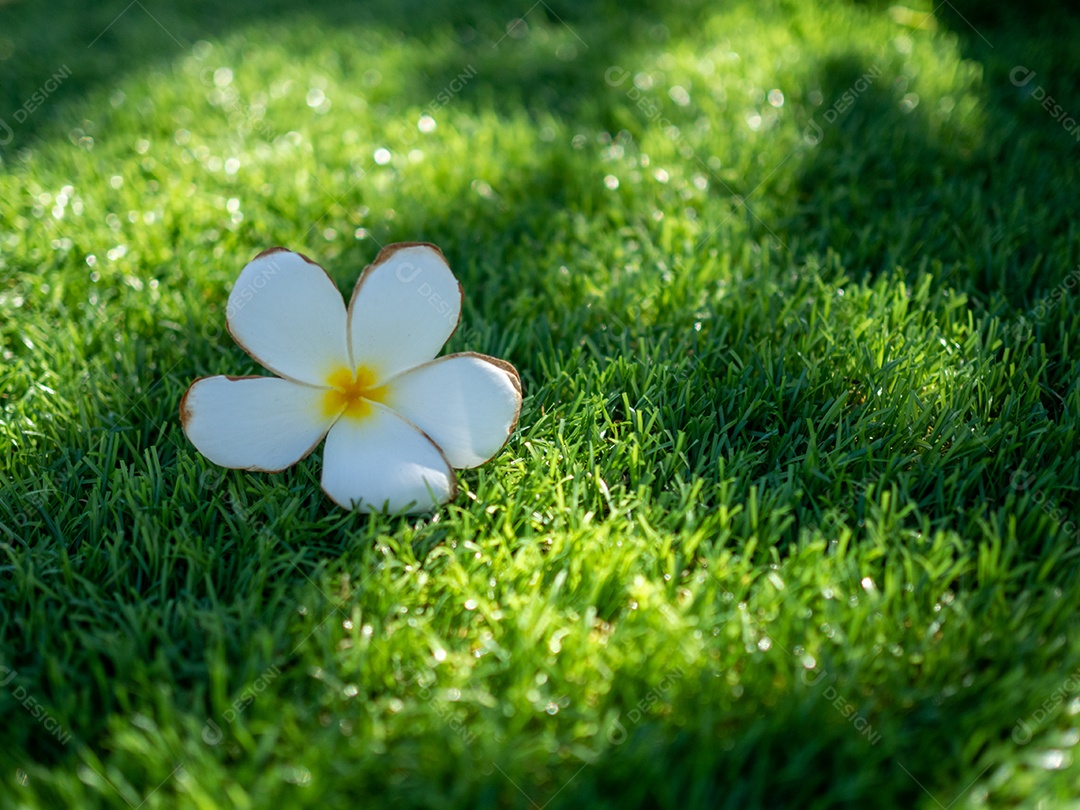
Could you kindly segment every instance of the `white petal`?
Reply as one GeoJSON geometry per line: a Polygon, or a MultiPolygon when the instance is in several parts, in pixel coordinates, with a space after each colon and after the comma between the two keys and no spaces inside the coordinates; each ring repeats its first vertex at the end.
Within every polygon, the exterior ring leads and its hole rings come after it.
{"type": "Polygon", "coordinates": [[[412,513],[430,511],[438,504],[450,500],[456,492],[456,482],[453,471],[437,447],[415,427],[387,408],[373,403],[371,412],[361,418],[342,417],[328,433],[323,461],[322,487],[332,500],[346,508],[360,507],[363,512],[381,512],[385,506],[391,513],[407,511],[412,513]]]}
{"type": "Polygon", "coordinates": [[[180,415],[185,433],[197,450],[214,463],[226,467],[271,472],[281,471],[302,459],[316,447],[337,417],[336,413],[325,414],[323,406],[325,390],[274,377],[237,377],[216,376],[195,380],[181,400],[180,415]]]}
{"type": "Polygon", "coordinates": [[[387,394],[382,401],[424,431],[441,449],[454,468],[478,467],[496,454],[506,442],[517,421],[522,401],[519,376],[513,366],[503,361],[473,353],[463,353],[444,357],[403,373],[386,384],[387,394]]]}
{"type": "Polygon", "coordinates": [[[388,246],[381,251],[374,263],[366,268],[359,279],[349,306],[349,336],[355,365],[370,368],[378,382],[433,359],[456,328],[460,316],[462,295],[460,286],[438,248],[424,243],[403,243],[388,246]]]}
{"type": "Polygon", "coordinates": [[[264,367],[282,376],[316,385],[325,385],[327,376],[337,369],[350,366],[347,336],[347,315],[342,297],[335,284],[321,267],[299,254],[280,248],[273,248],[260,254],[243,269],[229,297],[227,315],[229,331],[239,345],[264,367]]]}

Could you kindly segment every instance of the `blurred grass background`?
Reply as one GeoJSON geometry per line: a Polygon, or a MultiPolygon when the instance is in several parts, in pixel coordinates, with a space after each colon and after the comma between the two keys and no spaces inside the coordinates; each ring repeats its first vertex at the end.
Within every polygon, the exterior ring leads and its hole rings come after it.
{"type": "Polygon", "coordinates": [[[481,807],[1058,807],[1078,796],[1077,443],[1080,402],[1077,205],[1080,93],[1077,16],[1053,3],[660,2],[420,3],[44,3],[0,2],[0,431],[0,635],[0,805],[20,807],[481,807]],[[346,293],[382,244],[421,239],[440,244],[466,289],[462,327],[449,346],[507,357],[521,370],[527,395],[519,432],[489,466],[460,475],[464,495],[432,519],[357,517],[335,509],[318,489],[319,453],[277,477],[216,470],[184,440],[175,409],[187,384],[199,374],[260,372],[224,333],[224,301],[241,266],[260,249],[279,243],[320,260],[346,293]]]}

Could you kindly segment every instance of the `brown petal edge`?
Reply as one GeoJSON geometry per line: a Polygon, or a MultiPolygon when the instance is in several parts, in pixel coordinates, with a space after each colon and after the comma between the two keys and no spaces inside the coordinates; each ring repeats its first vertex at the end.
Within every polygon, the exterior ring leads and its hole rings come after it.
{"type": "MultiPolygon", "coordinates": [[[[261,366],[271,371],[276,375],[284,379],[301,384],[311,385],[301,380],[297,380],[272,368],[252,351],[233,331],[228,316],[228,298],[226,304],[226,329],[236,344],[247,354],[261,366]]],[[[307,263],[321,270],[333,286],[340,291],[330,274],[319,264],[304,254],[281,246],[273,246],[262,251],[252,258],[244,267],[259,259],[282,252],[294,254],[307,263]]]]}
{"type": "Polygon", "coordinates": [[[464,290],[461,282],[457,278],[440,248],[436,244],[425,242],[402,242],[387,245],[381,249],[374,261],[366,266],[361,273],[352,292],[347,309],[349,332],[349,346],[351,351],[352,343],[351,330],[353,307],[363,284],[370,275],[400,250],[407,248],[419,247],[428,248],[435,252],[450,272],[457,284],[460,302],[458,316],[453,328],[447,340],[456,332],[461,320],[464,300],[464,290]]]}
{"type": "Polygon", "coordinates": [[[397,377],[403,376],[415,371],[458,357],[469,357],[487,362],[507,374],[517,394],[517,402],[514,416],[504,441],[489,457],[476,466],[459,469],[474,469],[485,464],[505,448],[518,424],[523,402],[523,390],[519,373],[515,367],[507,361],[480,353],[469,351],[464,351],[441,356],[427,362],[401,372],[388,380],[387,384],[397,377]]]}

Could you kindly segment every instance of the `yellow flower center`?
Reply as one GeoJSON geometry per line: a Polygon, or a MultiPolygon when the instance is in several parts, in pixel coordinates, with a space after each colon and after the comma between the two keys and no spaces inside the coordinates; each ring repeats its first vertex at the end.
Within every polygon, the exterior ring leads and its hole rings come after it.
{"type": "Polygon", "coordinates": [[[346,367],[341,367],[327,376],[327,384],[331,388],[324,394],[323,405],[324,411],[327,416],[338,414],[356,419],[362,419],[372,413],[371,402],[382,402],[387,393],[385,387],[374,387],[375,375],[362,365],[354,371],[346,367]]]}

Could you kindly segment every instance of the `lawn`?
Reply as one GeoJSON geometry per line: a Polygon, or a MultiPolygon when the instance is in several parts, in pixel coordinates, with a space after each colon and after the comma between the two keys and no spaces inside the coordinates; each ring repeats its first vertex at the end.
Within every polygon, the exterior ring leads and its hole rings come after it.
{"type": "Polygon", "coordinates": [[[283,2],[0,0],[0,547],[0,806],[18,808],[443,808],[1066,807],[1080,795],[1080,359],[1080,18],[1052,3],[700,2],[283,2]],[[219,469],[198,454],[180,428],[179,399],[196,376],[263,373],[224,331],[226,298],[241,268],[260,250],[279,244],[319,260],[345,295],[383,244],[421,240],[439,244],[465,289],[463,320],[446,351],[477,350],[515,363],[526,395],[518,429],[490,464],[458,474],[459,497],[430,516],[361,515],[338,508],[319,490],[320,453],[277,475],[219,469]]]}

